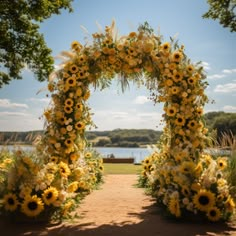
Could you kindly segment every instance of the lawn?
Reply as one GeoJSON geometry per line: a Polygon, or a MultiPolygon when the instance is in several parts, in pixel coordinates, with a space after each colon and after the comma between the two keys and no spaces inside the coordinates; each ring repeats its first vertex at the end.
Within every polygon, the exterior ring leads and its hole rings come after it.
{"type": "Polygon", "coordinates": [[[104,163],[104,174],[136,174],[140,173],[141,169],[141,165],[129,164],[117,163],[113,164],[109,163],[104,163]]]}

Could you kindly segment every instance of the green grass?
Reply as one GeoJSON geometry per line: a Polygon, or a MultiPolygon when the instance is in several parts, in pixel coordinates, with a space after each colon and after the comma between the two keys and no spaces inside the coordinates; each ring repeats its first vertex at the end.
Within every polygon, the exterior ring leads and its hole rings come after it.
{"type": "Polygon", "coordinates": [[[141,167],[141,165],[128,164],[124,164],[116,163],[117,164],[104,163],[104,174],[136,174],[140,173],[141,167]]]}

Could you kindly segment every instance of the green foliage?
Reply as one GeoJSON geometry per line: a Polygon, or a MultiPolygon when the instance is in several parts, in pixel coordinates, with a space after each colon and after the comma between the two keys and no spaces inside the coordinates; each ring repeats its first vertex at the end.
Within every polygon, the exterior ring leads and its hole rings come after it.
{"type": "Polygon", "coordinates": [[[221,140],[224,134],[233,134],[233,136],[236,136],[236,113],[227,113],[220,111],[222,112],[210,112],[204,115],[204,120],[205,118],[206,125],[211,133],[215,131],[214,130],[216,131],[216,140],[221,140]]]}
{"type": "Polygon", "coordinates": [[[120,163],[120,164],[115,163],[117,164],[104,163],[104,174],[138,174],[141,170],[141,165],[127,164],[120,163]]]}
{"type": "Polygon", "coordinates": [[[236,17],[235,13],[236,1],[234,0],[207,0],[208,3],[210,8],[209,9],[203,16],[203,18],[206,18],[216,20],[218,19],[220,24],[224,27],[225,27],[229,28],[231,32],[235,32],[236,30],[236,17]]]}
{"type": "Polygon", "coordinates": [[[0,7],[0,62],[1,66],[0,75],[0,89],[4,84],[8,84],[13,79],[22,79],[21,70],[27,66],[32,71],[33,71],[39,81],[43,81],[46,80],[53,69],[53,59],[51,55],[51,49],[48,48],[44,39],[43,35],[39,33],[39,23],[50,17],[54,14],[60,14],[62,9],[68,9],[71,13],[72,9],[71,4],[72,0],[51,1],[45,0],[21,0],[17,1],[7,0],[0,0],[0,7]]]}

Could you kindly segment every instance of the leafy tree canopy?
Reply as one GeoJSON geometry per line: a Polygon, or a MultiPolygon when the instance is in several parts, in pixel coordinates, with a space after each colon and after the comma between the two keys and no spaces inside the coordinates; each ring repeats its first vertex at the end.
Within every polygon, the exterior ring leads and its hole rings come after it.
{"type": "Polygon", "coordinates": [[[235,32],[236,30],[236,8],[235,10],[236,4],[236,0],[207,0],[208,3],[210,8],[209,9],[203,16],[203,18],[206,18],[216,20],[218,19],[220,24],[224,26],[222,27],[226,27],[229,28],[231,32],[235,32]]]}
{"type": "Polygon", "coordinates": [[[27,66],[32,71],[33,71],[39,81],[43,81],[46,80],[53,69],[53,59],[51,55],[51,51],[47,46],[45,41],[43,35],[39,33],[39,23],[50,17],[54,14],[60,14],[62,9],[66,9],[72,12],[71,2],[74,0],[1,0],[0,3],[0,78],[0,89],[4,84],[8,84],[13,79],[22,79],[21,70],[27,66]]]}

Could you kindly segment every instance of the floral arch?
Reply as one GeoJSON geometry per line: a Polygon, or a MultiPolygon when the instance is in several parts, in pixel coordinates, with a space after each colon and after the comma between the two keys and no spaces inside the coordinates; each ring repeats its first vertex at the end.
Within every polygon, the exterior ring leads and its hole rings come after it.
{"type": "MultiPolygon", "coordinates": [[[[164,43],[161,35],[156,35],[146,22],[138,27],[137,32],[132,32],[125,36],[118,38],[116,32],[114,22],[110,27],[106,27],[105,32],[93,33],[93,43],[83,46],[77,41],[72,42],[71,51],[62,53],[68,58],[61,67],[50,76],[48,86],[52,100],[51,106],[45,111],[46,124],[45,133],[37,145],[37,150],[43,157],[43,169],[48,176],[58,172],[60,177],[58,181],[45,179],[41,176],[44,186],[39,188],[41,195],[34,189],[34,196],[23,202],[23,208],[29,216],[36,216],[50,206],[57,207],[63,205],[63,215],[74,204],[75,194],[82,189],[91,189],[93,185],[101,179],[102,163],[89,152],[89,145],[85,137],[86,128],[93,126],[88,102],[91,87],[103,89],[108,86],[113,78],[118,75],[123,88],[131,81],[145,85],[150,91],[150,95],[154,103],[160,102],[164,103],[164,113],[163,117],[166,125],[161,140],[157,146],[158,150],[144,161],[141,179],[146,185],[151,188],[158,201],[165,209],[167,213],[177,218],[191,214],[206,218],[212,221],[227,219],[233,213],[234,203],[229,191],[229,187],[223,173],[224,164],[219,167],[210,155],[203,152],[208,140],[203,118],[203,108],[208,99],[204,92],[207,85],[205,74],[201,65],[192,63],[184,53],[184,46],[180,46],[173,39],[164,43]],[[26,209],[30,202],[36,203],[39,207],[31,212],[26,209]],[[66,193],[69,200],[65,200],[66,193]]],[[[12,199],[18,201],[15,195],[7,195],[6,200],[12,199]]],[[[221,163],[225,163],[222,158],[221,163]]]]}

